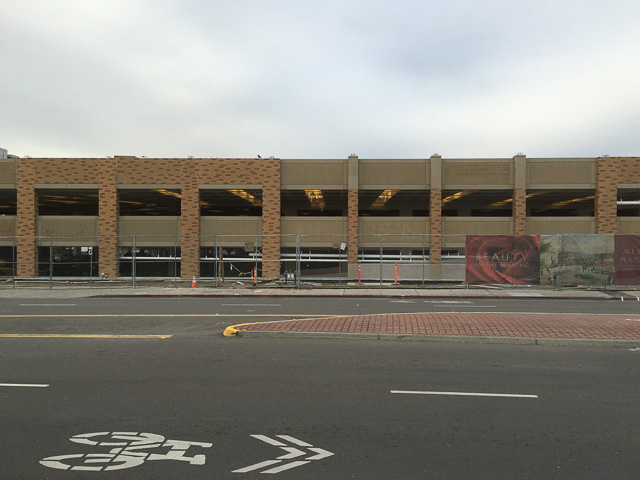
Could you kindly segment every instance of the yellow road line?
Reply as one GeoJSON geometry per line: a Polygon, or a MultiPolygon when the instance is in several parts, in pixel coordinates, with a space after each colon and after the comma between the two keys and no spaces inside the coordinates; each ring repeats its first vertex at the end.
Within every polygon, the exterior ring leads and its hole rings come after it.
{"type": "Polygon", "coordinates": [[[0,338],[83,338],[106,339],[165,339],[172,338],[173,335],[110,335],[88,334],[0,334],[0,338]]]}

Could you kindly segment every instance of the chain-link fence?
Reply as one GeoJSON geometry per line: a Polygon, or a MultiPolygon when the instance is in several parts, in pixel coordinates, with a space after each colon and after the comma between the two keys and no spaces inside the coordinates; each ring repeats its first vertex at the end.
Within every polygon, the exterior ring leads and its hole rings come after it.
{"type": "Polygon", "coordinates": [[[61,285],[90,286],[120,286],[129,288],[149,284],[159,284],[171,286],[187,286],[197,281],[198,286],[263,285],[312,286],[316,285],[335,286],[358,285],[368,286],[423,285],[441,281],[464,282],[464,234],[436,237],[441,244],[441,257],[435,260],[430,256],[433,239],[431,235],[400,234],[396,235],[285,235],[273,236],[251,235],[223,235],[201,236],[195,242],[193,237],[148,235],[111,237],[0,237],[0,278],[5,286],[47,285],[51,288],[61,285]],[[30,261],[23,252],[30,252],[32,248],[35,253],[30,261]],[[105,263],[112,266],[108,272],[103,271],[105,263]],[[190,256],[186,253],[188,248],[192,248],[190,256]]]}

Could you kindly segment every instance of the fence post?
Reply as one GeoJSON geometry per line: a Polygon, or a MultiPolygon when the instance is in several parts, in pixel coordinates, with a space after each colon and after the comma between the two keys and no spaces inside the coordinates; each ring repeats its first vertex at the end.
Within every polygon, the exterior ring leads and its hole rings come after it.
{"type": "MultiPolygon", "coordinates": [[[[257,286],[257,280],[258,260],[258,237],[256,234],[254,241],[254,257],[255,277],[255,282],[254,282],[257,286]]],[[[264,264],[262,267],[264,271],[264,264]]]]}
{"type": "Polygon", "coordinates": [[[49,251],[50,255],[49,266],[50,276],[49,274],[50,280],[50,291],[52,288],[53,266],[53,241],[51,236],[50,239],[50,246],[49,251]]]}
{"type": "Polygon", "coordinates": [[[93,262],[94,244],[95,237],[91,237],[91,244],[90,263],[90,267],[89,284],[90,288],[92,285],[93,262]]]}
{"type": "Polygon", "coordinates": [[[425,283],[425,237],[423,233],[422,238],[422,284],[424,287],[425,283]]]}
{"type": "Polygon", "coordinates": [[[177,287],[177,237],[174,237],[174,259],[173,257],[174,263],[174,288],[177,287]]]}
{"type": "Polygon", "coordinates": [[[300,263],[301,261],[300,254],[301,256],[300,247],[300,235],[296,233],[296,287],[300,289],[300,281],[301,267],[300,263]]]}
{"type": "Polygon", "coordinates": [[[136,237],[134,234],[132,237],[132,288],[136,289],[136,237]]]}
{"type": "Polygon", "coordinates": [[[17,258],[16,251],[16,238],[14,235],[13,242],[12,263],[12,284],[13,282],[12,288],[14,288],[15,290],[16,284],[16,262],[17,258]]]}
{"type": "Polygon", "coordinates": [[[214,235],[214,267],[215,283],[216,289],[218,286],[218,276],[219,278],[218,269],[218,254],[217,239],[217,235],[214,235]]]}
{"type": "Polygon", "coordinates": [[[380,235],[380,288],[384,287],[383,286],[383,237],[384,236],[380,235]]]}
{"type": "Polygon", "coordinates": [[[341,274],[342,254],[342,249],[340,244],[339,249],[339,285],[341,285],[341,279],[342,281],[341,274]]]}

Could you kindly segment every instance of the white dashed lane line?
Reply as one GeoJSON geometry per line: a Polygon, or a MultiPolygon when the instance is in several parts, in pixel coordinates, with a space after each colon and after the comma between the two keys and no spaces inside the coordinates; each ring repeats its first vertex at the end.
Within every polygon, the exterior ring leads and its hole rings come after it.
{"type": "Polygon", "coordinates": [[[35,388],[45,388],[50,386],[47,384],[18,384],[4,383],[0,383],[0,387],[14,387],[35,388]]]}

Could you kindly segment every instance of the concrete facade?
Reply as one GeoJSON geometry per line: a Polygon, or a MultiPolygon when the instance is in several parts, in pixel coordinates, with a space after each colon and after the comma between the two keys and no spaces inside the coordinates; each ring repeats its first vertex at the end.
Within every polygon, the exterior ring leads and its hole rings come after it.
{"type": "MultiPolygon", "coordinates": [[[[125,234],[177,236],[181,249],[182,279],[200,275],[200,248],[212,245],[209,236],[239,232],[261,236],[264,279],[279,277],[281,248],[293,246],[281,238],[282,233],[318,235],[315,246],[335,247],[335,241],[319,238],[329,233],[345,237],[350,278],[357,278],[359,248],[375,249],[375,243],[360,236],[374,234],[430,235],[422,244],[429,247],[431,277],[437,279],[443,250],[464,247],[463,234],[640,233],[640,208],[621,218],[616,201],[623,191],[640,201],[640,157],[613,157],[558,159],[531,159],[522,154],[502,159],[446,159],[437,154],[424,159],[359,159],[355,154],[343,159],[321,160],[191,158],[140,158],[120,155],[113,158],[9,158],[0,160],[0,188],[7,198],[15,196],[15,217],[2,215],[2,232],[16,231],[17,276],[27,278],[37,276],[39,236],[98,236],[100,271],[113,278],[118,275],[120,236],[125,234]],[[179,198],[179,216],[150,216],[141,221],[120,214],[122,192],[138,189],[168,191],[179,198]],[[202,193],[215,189],[234,192],[260,191],[261,216],[201,216],[202,193]],[[39,216],[40,196],[43,192],[97,190],[97,215],[93,217],[39,216]],[[318,192],[338,198],[331,214],[319,209],[312,217],[296,216],[296,202],[286,207],[295,214],[282,217],[284,192],[304,198],[304,192],[318,192]],[[375,202],[364,202],[366,193],[380,198],[375,202]],[[540,203],[546,195],[555,200],[540,203]],[[395,208],[387,207],[397,200],[395,208]]],[[[397,238],[398,248],[404,248],[409,242],[397,238]]]]}

